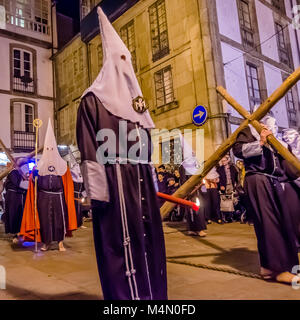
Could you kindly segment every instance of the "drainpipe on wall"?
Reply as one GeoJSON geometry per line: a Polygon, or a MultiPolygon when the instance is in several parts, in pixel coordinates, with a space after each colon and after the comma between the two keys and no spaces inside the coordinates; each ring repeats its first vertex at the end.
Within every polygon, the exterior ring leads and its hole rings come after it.
{"type": "MultiPolygon", "coordinates": [[[[53,57],[54,55],[54,50],[57,49],[54,45],[54,35],[53,16],[53,11],[55,10],[56,13],[56,0],[52,0],[54,1],[51,1],[51,58],[50,58],[52,61],[52,74],[53,80],[52,78],[53,92],[53,111],[54,119],[53,117],[54,125],[54,131],[57,138],[58,134],[57,115],[56,106],[56,80],[55,75],[56,77],[55,69],[55,65],[53,57]]],[[[55,30],[57,30],[56,27],[55,30]]]]}

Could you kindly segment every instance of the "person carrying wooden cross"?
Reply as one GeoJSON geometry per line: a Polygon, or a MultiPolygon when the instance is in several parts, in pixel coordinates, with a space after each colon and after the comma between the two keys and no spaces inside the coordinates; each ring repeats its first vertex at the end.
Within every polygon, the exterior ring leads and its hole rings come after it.
{"type": "Polygon", "coordinates": [[[256,235],[261,267],[261,274],[264,280],[273,280],[285,283],[291,283],[296,280],[299,281],[292,272],[293,268],[299,264],[297,243],[291,217],[290,208],[293,204],[288,202],[284,188],[285,182],[291,181],[297,179],[295,172],[289,163],[272,147],[267,143],[267,137],[272,134],[276,137],[276,124],[269,116],[267,121],[262,120],[264,128],[259,135],[251,124],[240,132],[233,147],[233,152],[236,157],[244,160],[246,172],[244,187],[248,198],[256,235]]]}

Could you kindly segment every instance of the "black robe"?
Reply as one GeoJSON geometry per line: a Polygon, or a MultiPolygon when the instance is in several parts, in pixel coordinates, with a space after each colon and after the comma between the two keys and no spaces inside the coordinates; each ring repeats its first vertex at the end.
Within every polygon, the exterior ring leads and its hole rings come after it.
{"type": "Polygon", "coordinates": [[[191,231],[199,232],[207,229],[206,224],[205,213],[204,198],[201,192],[197,191],[189,200],[195,202],[196,202],[196,198],[198,198],[200,202],[200,207],[198,211],[196,212],[190,208],[187,208],[186,217],[187,222],[188,230],[191,231]]]}
{"type": "Polygon", "coordinates": [[[80,227],[82,226],[83,222],[83,212],[81,202],[81,198],[83,197],[82,193],[84,190],[84,184],[82,183],[73,181],[74,185],[74,191],[75,205],[77,221],[77,226],[80,227]]]}
{"type": "MultiPolygon", "coordinates": [[[[77,140],[82,159],[82,170],[86,192],[92,200],[93,226],[95,247],[100,277],[104,299],[115,300],[144,299],[167,299],[166,263],[164,239],[162,225],[153,178],[152,167],[147,163],[126,163],[120,164],[122,158],[127,158],[128,151],[137,141],[118,144],[121,139],[127,139],[126,134],[132,130],[141,129],[138,125],[116,117],[106,110],[99,100],[93,93],[89,93],[82,100],[78,111],[77,126],[77,140]],[[116,136],[116,155],[107,153],[108,156],[112,156],[111,163],[105,164],[98,163],[96,159],[96,152],[101,143],[96,141],[96,135],[100,129],[112,129],[116,136]],[[119,132],[119,125],[121,120],[128,125],[126,132],[119,132]]],[[[151,146],[149,142],[147,153],[148,161],[151,154],[151,146]]],[[[150,143],[150,136],[147,131],[147,139],[150,143]]]]}
{"type": "Polygon", "coordinates": [[[65,199],[64,194],[64,189],[62,177],[53,175],[48,175],[46,176],[38,176],[38,184],[37,207],[39,216],[40,224],[40,228],[41,238],[42,242],[48,245],[53,241],[57,241],[59,242],[63,240],[67,231],[66,229],[68,224],[68,213],[65,199]]]}
{"type": "Polygon", "coordinates": [[[283,158],[272,149],[264,146],[260,147],[258,137],[253,128],[248,127],[238,134],[233,150],[235,156],[244,160],[246,172],[244,187],[249,200],[250,209],[256,234],[261,266],[275,273],[291,272],[293,267],[299,264],[298,259],[295,235],[291,218],[290,207],[293,206],[284,192],[283,184],[290,179],[295,179],[290,166],[283,158]]]}
{"type": "Polygon", "coordinates": [[[20,232],[21,223],[22,221],[23,213],[26,197],[27,190],[20,187],[20,183],[24,180],[18,170],[14,170],[9,173],[5,182],[4,187],[6,191],[5,198],[5,210],[2,219],[5,224],[5,232],[8,233],[16,234],[20,232]]]}

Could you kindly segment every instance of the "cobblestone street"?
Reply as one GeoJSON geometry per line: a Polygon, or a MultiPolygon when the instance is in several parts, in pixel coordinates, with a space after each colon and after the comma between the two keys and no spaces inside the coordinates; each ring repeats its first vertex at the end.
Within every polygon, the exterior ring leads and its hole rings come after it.
{"type": "MultiPolygon", "coordinates": [[[[300,299],[300,291],[286,285],[267,282],[255,278],[259,271],[258,257],[256,247],[256,242],[253,227],[236,223],[221,225],[214,224],[208,226],[208,234],[206,238],[191,237],[186,235],[186,228],[184,223],[166,223],[164,227],[168,261],[168,277],[169,299],[196,299],[300,299]],[[219,271],[211,270],[216,267],[219,271]]],[[[92,226],[91,222],[84,223],[88,228],[79,230],[74,233],[74,237],[66,240],[67,252],[59,252],[54,244],[49,252],[34,254],[34,246],[24,243],[29,246],[13,245],[10,239],[4,234],[3,225],[0,226],[0,263],[5,267],[7,275],[6,290],[0,290],[0,299],[102,299],[101,289],[98,276],[92,236],[92,226]]]]}

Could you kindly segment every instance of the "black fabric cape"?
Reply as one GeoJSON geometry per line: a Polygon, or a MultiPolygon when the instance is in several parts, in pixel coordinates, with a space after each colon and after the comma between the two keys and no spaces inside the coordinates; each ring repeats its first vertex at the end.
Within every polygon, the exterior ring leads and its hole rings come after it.
{"type": "Polygon", "coordinates": [[[27,190],[20,188],[20,184],[22,180],[22,175],[16,170],[14,170],[9,173],[5,182],[4,187],[6,191],[5,198],[5,210],[2,219],[5,224],[5,232],[8,233],[16,234],[20,232],[21,223],[22,221],[23,213],[26,197],[27,190]]]}
{"type": "Polygon", "coordinates": [[[246,174],[244,188],[249,200],[250,209],[257,238],[257,243],[261,266],[275,273],[291,272],[293,267],[298,264],[297,245],[295,234],[291,218],[290,208],[295,204],[291,203],[284,192],[282,184],[293,178],[287,162],[278,154],[274,151],[264,146],[260,153],[252,153],[250,157],[248,152],[246,150],[250,143],[255,144],[257,140],[252,134],[250,128],[246,127],[238,136],[233,149],[234,154],[239,158],[244,159],[246,174]]]}
{"type": "MultiPolygon", "coordinates": [[[[166,263],[164,239],[162,225],[152,173],[152,167],[148,164],[133,164],[129,163],[118,165],[113,163],[104,165],[105,174],[109,193],[109,202],[99,201],[97,193],[92,196],[93,227],[97,261],[104,299],[108,300],[153,299],[167,299],[166,263]],[[127,225],[130,238],[124,237],[123,219],[120,196],[124,196],[125,202],[127,225]],[[123,193],[119,190],[117,171],[120,167],[123,193]]],[[[81,153],[84,182],[87,193],[94,192],[96,188],[106,184],[100,178],[100,172],[96,175],[96,170],[101,170],[96,159],[96,150],[100,144],[96,140],[96,135],[100,129],[112,129],[116,135],[117,147],[116,157],[126,157],[130,147],[136,143],[128,141],[127,147],[118,144],[121,138],[119,131],[119,123],[121,119],[108,112],[103,106],[100,101],[93,93],[89,93],[82,100],[78,111],[77,126],[77,140],[79,149],[81,153]],[[88,184],[93,184],[96,180],[95,187],[91,192],[88,184]],[[89,168],[97,168],[89,172],[85,170],[85,166],[89,168]]],[[[127,121],[128,131],[136,130],[136,124],[127,121]]],[[[150,144],[148,151],[150,158],[150,144]]],[[[99,195],[103,191],[99,190],[99,195]]],[[[150,137],[148,133],[148,141],[150,137]]]]}

